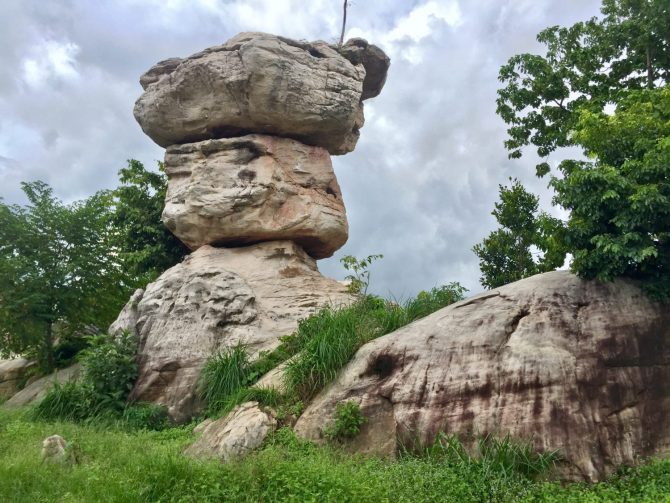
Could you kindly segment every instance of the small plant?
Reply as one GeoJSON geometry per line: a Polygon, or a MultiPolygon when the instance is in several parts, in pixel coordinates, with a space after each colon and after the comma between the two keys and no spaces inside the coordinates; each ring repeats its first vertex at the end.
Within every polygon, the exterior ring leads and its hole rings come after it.
{"type": "Polygon", "coordinates": [[[331,441],[341,441],[345,439],[353,438],[359,434],[361,426],[368,420],[362,414],[359,404],[353,401],[348,401],[337,404],[335,414],[335,421],[333,425],[324,429],[323,432],[327,439],[331,441]]]}
{"type": "Polygon", "coordinates": [[[136,353],[137,345],[135,337],[126,332],[116,337],[105,334],[89,337],[89,347],[80,353],[79,357],[83,368],[83,375],[79,381],[60,384],[56,382],[33,412],[37,418],[48,420],[64,419],[74,421],[81,421],[97,418],[117,418],[122,415],[126,405],[126,399],[133,385],[137,375],[136,353]]]}
{"type": "Polygon", "coordinates": [[[159,431],[169,427],[170,423],[166,407],[164,406],[151,403],[135,403],[127,406],[123,412],[122,421],[124,425],[131,429],[136,430],[145,429],[159,431]]]}
{"type": "Polygon", "coordinates": [[[369,267],[375,260],[382,259],[384,255],[378,254],[374,254],[360,260],[355,257],[348,255],[340,259],[340,261],[346,270],[352,272],[344,278],[349,280],[348,291],[353,294],[365,296],[366,295],[370,280],[370,274],[369,267]]]}
{"type": "Polygon", "coordinates": [[[226,407],[226,404],[230,397],[250,384],[252,370],[246,349],[243,344],[238,344],[209,358],[202,369],[198,385],[199,395],[207,404],[210,411],[218,411],[226,407]]]}
{"type": "MultiPolygon", "coordinates": [[[[511,479],[520,475],[531,481],[555,466],[560,457],[557,451],[553,451],[542,453],[535,452],[531,443],[517,442],[508,435],[502,438],[497,438],[489,434],[477,439],[475,451],[470,454],[457,435],[448,435],[441,433],[432,445],[421,450],[419,456],[434,461],[442,461],[455,466],[470,467],[489,477],[496,474],[504,479],[511,479]]],[[[405,451],[405,456],[412,456],[409,451],[405,451]]]]}

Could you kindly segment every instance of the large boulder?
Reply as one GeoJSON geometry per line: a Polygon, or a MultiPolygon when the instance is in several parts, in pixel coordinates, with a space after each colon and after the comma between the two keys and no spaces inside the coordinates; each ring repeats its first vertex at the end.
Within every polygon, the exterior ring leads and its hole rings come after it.
{"type": "Polygon", "coordinates": [[[14,408],[21,407],[38,403],[53,387],[55,383],[61,384],[72,381],[77,380],[81,373],[81,365],[77,363],[69,367],[58,370],[27,385],[26,387],[19,391],[2,405],[7,408],[14,408]]]}
{"type": "Polygon", "coordinates": [[[559,450],[564,460],[560,467],[565,478],[599,480],[611,473],[619,465],[670,452],[670,305],[652,302],[632,283],[620,280],[610,283],[582,280],[563,270],[531,277],[445,308],[425,318],[363,346],[333,384],[311,403],[295,427],[300,435],[319,441],[339,401],[355,400],[368,420],[352,448],[393,455],[397,445],[431,444],[440,431],[468,438],[490,434],[532,442],[538,451],[559,450]]]}
{"type": "Polygon", "coordinates": [[[0,399],[8,399],[19,391],[21,385],[25,383],[26,377],[28,370],[35,368],[37,364],[35,361],[22,358],[16,358],[8,360],[0,360],[0,399]]]}
{"type": "Polygon", "coordinates": [[[241,33],[220,46],[212,47],[183,59],[173,58],[160,62],[141,77],[140,82],[145,90],[135,104],[134,114],[145,133],[161,146],[199,141],[205,139],[238,136],[251,132],[264,133],[294,138],[308,144],[324,147],[332,154],[342,154],[353,150],[362,126],[362,100],[377,94],[383,85],[389,60],[382,51],[374,46],[360,48],[360,43],[346,51],[347,58],[326,42],[304,42],[262,33],[241,33]],[[367,66],[375,74],[365,83],[367,66]]]}
{"type": "Polygon", "coordinates": [[[182,241],[192,249],[208,244],[227,245],[240,245],[268,241],[289,239],[298,243],[312,256],[317,259],[329,257],[346,242],[348,235],[347,219],[340,189],[334,174],[328,152],[322,148],[309,146],[290,139],[261,135],[249,135],[238,138],[211,140],[168,147],[165,158],[165,170],[168,177],[168,187],[162,221],[182,241]]]}
{"type": "Polygon", "coordinates": [[[210,421],[203,425],[202,432],[199,438],[185,450],[184,454],[190,457],[202,459],[218,459],[225,462],[241,458],[262,446],[265,439],[277,426],[276,420],[268,413],[261,409],[258,402],[247,402],[240,405],[223,418],[214,421],[210,421]]]}
{"type": "Polygon", "coordinates": [[[110,329],[111,334],[126,329],[139,336],[139,375],[131,399],[165,404],[172,419],[181,423],[200,411],[196,390],[198,376],[205,361],[220,350],[242,343],[252,356],[264,350],[271,350],[279,344],[279,337],[294,332],[298,322],[326,304],[340,305],[352,301],[345,286],[320,274],[313,259],[291,241],[276,241],[238,248],[217,248],[203,246],[160,276],[157,280],[135,294],[110,329]]]}

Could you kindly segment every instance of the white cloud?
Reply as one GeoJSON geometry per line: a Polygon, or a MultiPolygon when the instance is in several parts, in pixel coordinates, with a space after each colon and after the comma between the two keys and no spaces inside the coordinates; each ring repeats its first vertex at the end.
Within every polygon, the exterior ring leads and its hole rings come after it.
{"type": "Polygon", "coordinates": [[[30,55],[22,61],[22,73],[25,83],[34,88],[39,88],[45,85],[51,80],[75,81],[79,75],[77,68],[76,57],[80,50],[78,46],[71,42],[61,42],[53,40],[46,40],[40,42],[30,49],[30,55]]]}
{"type": "Polygon", "coordinates": [[[431,0],[414,8],[409,14],[399,19],[396,25],[387,35],[387,40],[392,41],[397,41],[407,37],[416,43],[428,36],[434,31],[434,21],[441,21],[452,27],[458,27],[462,22],[462,17],[459,5],[456,0],[438,2],[431,0]]]}

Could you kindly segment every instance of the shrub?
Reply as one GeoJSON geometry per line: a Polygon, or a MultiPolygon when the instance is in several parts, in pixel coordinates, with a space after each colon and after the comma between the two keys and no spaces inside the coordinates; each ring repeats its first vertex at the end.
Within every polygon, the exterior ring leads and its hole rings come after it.
{"type": "MultiPolygon", "coordinates": [[[[502,438],[497,438],[491,435],[487,435],[479,438],[476,444],[476,455],[471,455],[460,440],[458,436],[441,433],[433,444],[419,452],[419,457],[426,458],[432,461],[440,461],[453,465],[474,468],[486,476],[496,474],[510,479],[520,475],[531,480],[546,472],[553,467],[560,458],[557,451],[542,453],[535,452],[531,443],[517,442],[508,435],[502,438]]],[[[416,456],[405,449],[404,456],[416,456]]]]}
{"type": "Polygon", "coordinates": [[[362,345],[371,340],[396,330],[416,320],[463,298],[463,293],[467,290],[458,283],[452,283],[438,288],[434,288],[429,292],[421,292],[415,299],[411,299],[402,305],[370,295],[362,296],[353,305],[337,309],[328,306],[299,323],[297,331],[283,342],[292,353],[300,354],[288,364],[285,376],[287,389],[305,398],[309,398],[334,379],[338,372],[353,356],[362,345]]]}
{"type": "Polygon", "coordinates": [[[167,412],[167,407],[151,403],[136,403],[127,406],[123,412],[122,421],[129,429],[143,429],[160,431],[170,426],[170,423],[167,412]]]}
{"type": "Polygon", "coordinates": [[[82,421],[95,416],[99,413],[99,407],[94,398],[94,394],[92,388],[84,383],[76,382],[68,382],[61,384],[55,381],[53,386],[35,408],[33,413],[35,418],[45,420],[59,420],[82,421]]]}
{"type": "Polygon", "coordinates": [[[137,364],[136,360],[137,346],[136,336],[131,335],[127,330],[115,337],[105,334],[89,337],[90,346],[79,354],[84,374],[84,382],[92,387],[95,396],[95,400],[106,408],[113,408],[121,411],[125,406],[126,397],[130,392],[137,377],[137,364]]]}
{"type": "Polygon", "coordinates": [[[353,401],[338,403],[336,407],[335,417],[335,421],[333,425],[324,429],[324,433],[327,439],[334,441],[340,441],[344,439],[352,438],[359,434],[361,426],[368,420],[362,414],[359,404],[353,401]]]}
{"type": "Polygon", "coordinates": [[[296,335],[297,342],[300,347],[300,354],[287,365],[285,376],[287,389],[305,398],[309,398],[335,377],[337,373],[351,358],[360,346],[375,336],[374,332],[376,328],[366,314],[366,307],[362,301],[342,309],[325,308],[309,318],[300,322],[296,335]]]}
{"type": "Polygon", "coordinates": [[[89,337],[89,348],[80,353],[80,359],[83,369],[81,381],[60,384],[56,382],[36,408],[34,413],[37,418],[48,420],[64,419],[74,421],[81,421],[90,419],[117,418],[121,416],[126,407],[126,399],[137,376],[137,365],[135,359],[137,347],[136,339],[127,332],[115,337],[105,334],[89,337]]]}

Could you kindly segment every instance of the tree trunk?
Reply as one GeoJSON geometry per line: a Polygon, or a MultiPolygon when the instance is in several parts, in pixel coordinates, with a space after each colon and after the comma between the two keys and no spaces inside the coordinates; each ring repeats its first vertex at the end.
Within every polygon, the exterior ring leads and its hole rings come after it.
{"type": "Polygon", "coordinates": [[[651,56],[651,49],[649,45],[647,45],[646,50],[646,55],[647,77],[647,89],[653,89],[654,84],[653,71],[651,56]]]}
{"type": "Polygon", "coordinates": [[[346,24],[347,14],[347,10],[348,0],[344,0],[343,9],[343,18],[341,34],[338,46],[342,46],[344,37],[346,24]]]}
{"type": "Polygon", "coordinates": [[[43,349],[44,353],[43,357],[47,372],[50,373],[54,371],[55,367],[54,351],[53,350],[54,343],[53,338],[53,324],[50,320],[47,324],[47,328],[44,343],[44,347],[43,349]]]}

